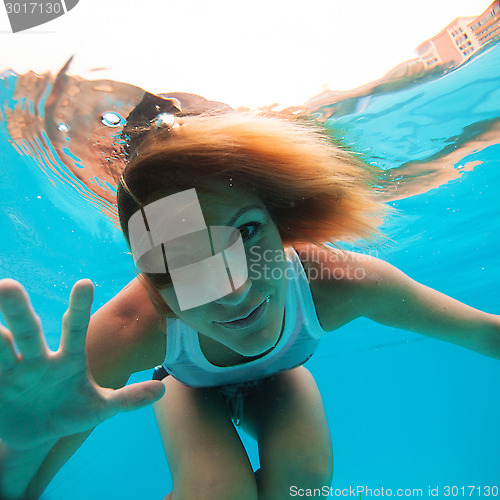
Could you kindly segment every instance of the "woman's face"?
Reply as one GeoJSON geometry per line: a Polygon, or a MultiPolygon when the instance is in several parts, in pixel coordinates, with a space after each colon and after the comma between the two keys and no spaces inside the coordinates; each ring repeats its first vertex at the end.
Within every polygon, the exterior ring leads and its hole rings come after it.
{"type": "Polygon", "coordinates": [[[247,261],[248,277],[244,284],[230,294],[203,305],[184,310],[180,309],[173,284],[161,289],[160,294],[179,319],[202,334],[245,356],[256,356],[270,349],[278,340],[281,332],[288,284],[286,278],[286,259],[280,235],[265,206],[255,194],[234,184],[218,181],[211,183],[208,189],[197,189],[197,194],[205,221],[207,226],[230,226],[239,230],[244,246],[247,261]]]}

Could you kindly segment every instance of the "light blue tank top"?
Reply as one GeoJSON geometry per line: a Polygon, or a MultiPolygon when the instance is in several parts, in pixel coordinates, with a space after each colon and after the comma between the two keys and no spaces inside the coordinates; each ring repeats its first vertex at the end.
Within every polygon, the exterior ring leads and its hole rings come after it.
{"type": "Polygon", "coordinates": [[[166,355],[163,365],[167,372],[186,385],[194,387],[210,387],[242,383],[268,377],[281,371],[285,371],[301,365],[307,361],[315,351],[321,337],[325,332],[319,322],[307,278],[301,262],[294,248],[287,248],[286,253],[288,269],[286,275],[289,279],[285,310],[284,328],[280,340],[272,350],[264,356],[245,363],[229,367],[217,366],[209,362],[204,355],[200,346],[198,334],[195,330],[179,320],[175,320],[167,325],[167,344],[166,355]]]}

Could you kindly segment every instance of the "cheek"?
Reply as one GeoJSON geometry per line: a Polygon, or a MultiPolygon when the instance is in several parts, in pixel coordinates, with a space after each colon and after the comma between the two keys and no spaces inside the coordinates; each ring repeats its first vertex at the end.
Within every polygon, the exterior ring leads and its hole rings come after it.
{"type": "Polygon", "coordinates": [[[179,306],[175,293],[173,286],[168,286],[170,287],[160,290],[159,292],[163,299],[166,303],[177,316],[179,312],[179,306]]]}
{"type": "Polygon", "coordinates": [[[197,330],[201,330],[211,323],[211,309],[210,311],[211,303],[207,304],[182,311],[180,310],[173,286],[166,289],[161,290],[160,293],[167,304],[172,310],[177,317],[179,319],[186,324],[197,330]]]}
{"type": "Polygon", "coordinates": [[[254,282],[264,281],[275,286],[284,278],[286,266],[286,256],[283,247],[278,244],[271,245],[268,241],[263,241],[261,245],[257,245],[250,248],[247,254],[248,273],[250,279],[254,282]]]}

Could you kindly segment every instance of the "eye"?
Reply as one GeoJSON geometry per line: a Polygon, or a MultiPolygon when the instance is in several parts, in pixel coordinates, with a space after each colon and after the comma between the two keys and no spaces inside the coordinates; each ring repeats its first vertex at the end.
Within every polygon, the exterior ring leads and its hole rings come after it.
{"type": "Polygon", "coordinates": [[[262,226],[262,224],[258,222],[249,222],[251,223],[243,224],[244,225],[237,227],[240,232],[244,241],[248,241],[258,234],[259,233],[262,226]]]}

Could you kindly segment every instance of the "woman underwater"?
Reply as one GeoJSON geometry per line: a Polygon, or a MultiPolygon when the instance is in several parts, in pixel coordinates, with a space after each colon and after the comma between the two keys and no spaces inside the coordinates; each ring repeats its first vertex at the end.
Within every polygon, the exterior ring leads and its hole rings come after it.
{"type": "Polygon", "coordinates": [[[270,118],[255,117],[221,108],[200,114],[179,111],[179,102],[147,93],[128,118],[124,133],[128,163],[119,182],[117,199],[121,226],[141,274],[90,318],[94,287],[88,279],[75,283],[63,321],[59,351],[49,351],[39,321],[22,286],[13,280],[0,281],[0,307],[7,327],[0,328],[0,498],[13,499],[38,498],[52,478],[98,424],[117,413],[153,404],[173,480],[173,490],[166,499],[290,499],[292,488],[320,488],[331,483],[333,468],[331,440],[321,398],[312,375],[302,366],[314,352],[322,336],[361,316],[390,326],[405,329],[457,344],[488,356],[500,358],[500,316],[481,312],[416,282],[391,265],[376,258],[325,246],[322,242],[369,238],[376,233],[385,208],[371,186],[375,182],[368,166],[330,143],[314,128],[270,118]],[[234,425],[240,426],[258,441],[261,468],[255,474],[234,425]],[[155,380],[124,386],[131,374],[157,366],[155,380]]]}

